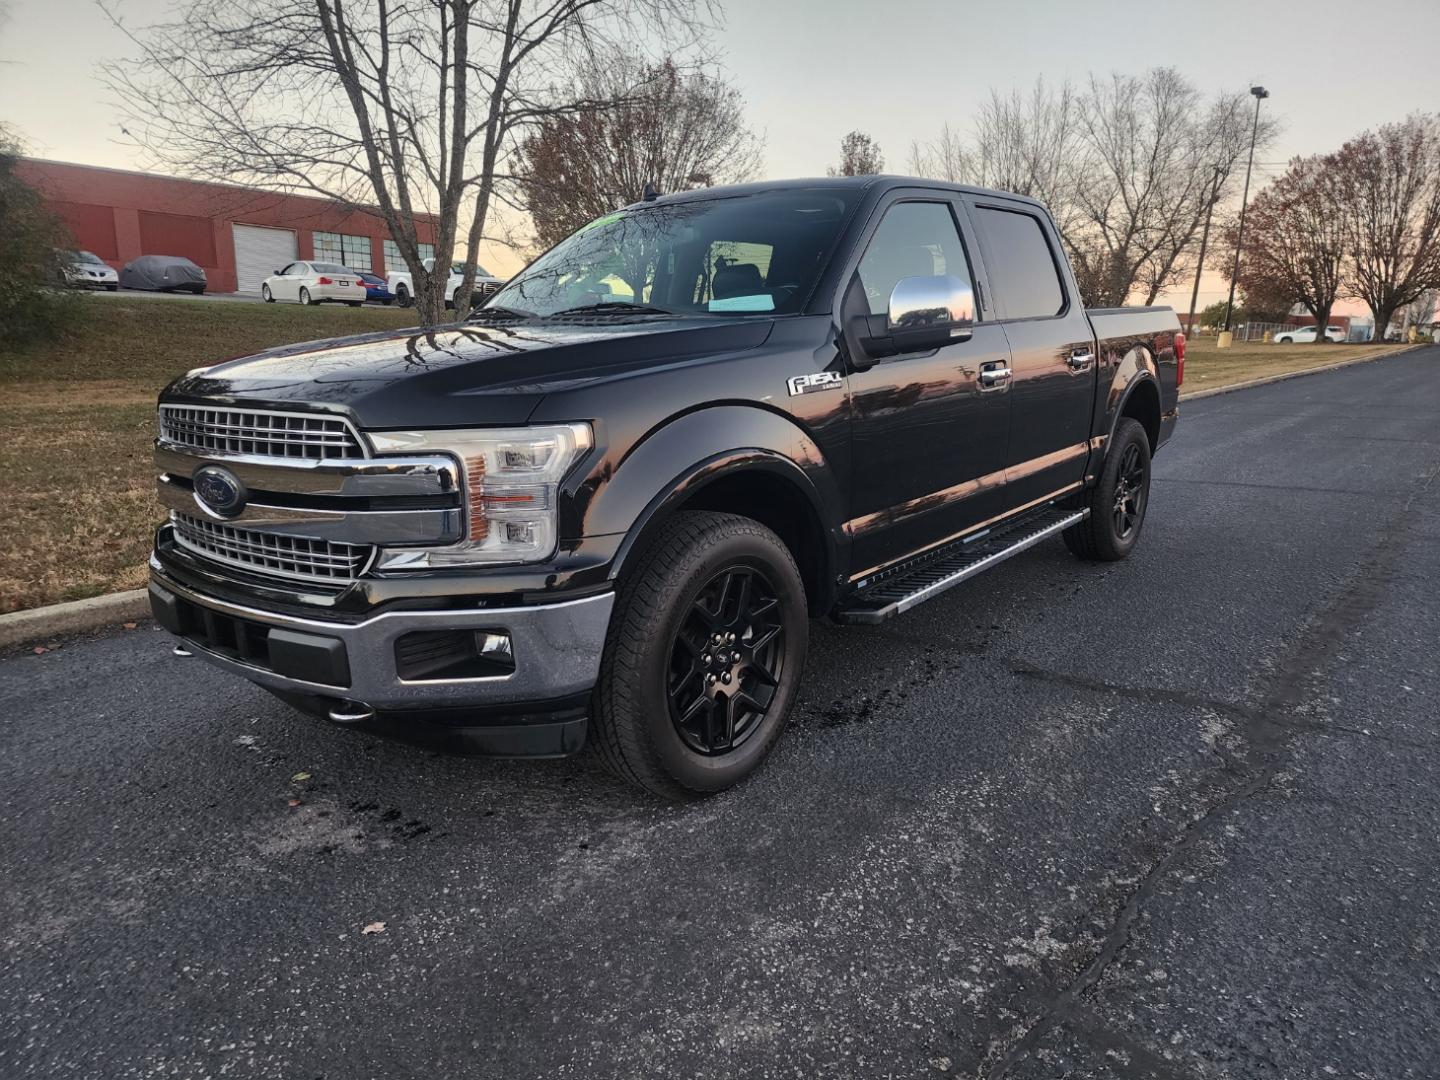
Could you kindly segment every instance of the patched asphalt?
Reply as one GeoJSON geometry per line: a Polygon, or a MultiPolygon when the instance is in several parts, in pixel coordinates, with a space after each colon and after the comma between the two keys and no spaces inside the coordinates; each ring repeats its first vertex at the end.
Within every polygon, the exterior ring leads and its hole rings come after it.
{"type": "Polygon", "coordinates": [[[441,757],[303,719],[250,685],[171,654],[169,638],[149,625],[0,660],[0,1073],[7,1078],[793,1077],[1405,1078],[1440,1074],[1440,661],[1440,348],[1192,403],[1159,459],[1146,535],[1130,561],[1098,567],[1079,564],[1054,541],[875,630],[815,623],[802,705],[770,764],[748,785],[696,806],[663,805],[619,785],[588,760],[513,764],[441,757]]]}

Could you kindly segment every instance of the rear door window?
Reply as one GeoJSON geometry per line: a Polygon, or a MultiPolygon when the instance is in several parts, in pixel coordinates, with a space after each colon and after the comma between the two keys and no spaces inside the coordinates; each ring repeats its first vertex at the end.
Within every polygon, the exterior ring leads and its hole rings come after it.
{"type": "Polygon", "coordinates": [[[985,242],[986,265],[991,286],[1007,318],[1016,319],[1057,316],[1065,311],[1066,303],[1055,257],[1041,221],[1033,214],[979,205],[976,217],[985,242]]]}

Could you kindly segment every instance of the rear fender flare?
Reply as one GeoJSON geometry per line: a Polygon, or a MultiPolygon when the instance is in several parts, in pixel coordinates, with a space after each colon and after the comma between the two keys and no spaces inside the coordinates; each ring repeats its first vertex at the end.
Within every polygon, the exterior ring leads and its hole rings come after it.
{"type": "Polygon", "coordinates": [[[1158,366],[1151,351],[1144,345],[1134,344],[1124,353],[1114,370],[1105,399],[1104,416],[1101,432],[1103,439],[1097,446],[1093,443],[1086,471],[1087,483],[1095,482],[1119,422],[1131,397],[1142,384],[1152,384],[1158,396],[1160,388],[1158,366]]]}
{"type": "Polygon", "coordinates": [[[1107,398],[1105,432],[1107,445],[1113,436],[1130,398],[1142,384],[1151,383],[1158,395],[1160,386],[1158,366],[1149,348],[1137,345],[1130,349],[1123,357],[1115,372],[1107,398]]]}

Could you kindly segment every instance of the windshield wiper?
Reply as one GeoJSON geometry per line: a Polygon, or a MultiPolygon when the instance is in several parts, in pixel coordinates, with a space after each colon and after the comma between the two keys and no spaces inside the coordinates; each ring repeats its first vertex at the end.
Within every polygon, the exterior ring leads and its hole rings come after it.
{"type": "Polygon", "coordinates": [[[632,304],[624,302],[608,301],[574,307],[551,313],[545,317],[552,318],[568,315],[591,314],[642,314],[675,315],[680,314],[670,309],[649,305],[632,304]]]}
{"type": "Polygon", "coordinates": [[[470,320],[482,317],[517,318],[529,318],[534,317],[534,313],[519,310],[502,306],[489,306],[476,309],[471,313],[470,320]]]}

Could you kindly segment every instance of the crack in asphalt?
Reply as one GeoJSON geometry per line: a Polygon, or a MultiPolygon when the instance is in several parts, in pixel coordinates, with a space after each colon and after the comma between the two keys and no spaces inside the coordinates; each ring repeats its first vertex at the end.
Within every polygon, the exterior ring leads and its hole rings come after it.
{"type": "MultiPolygon", "coordinates": [[[[1060,989],[1031,1021],[1014,1026],[992,1045],[976,1074],[982,1080],[1000,1080],[1029,1056],[1050,1033],[1063,1026],[1082,1039],[1087,1033],[1087,1009],[1080,1003],[1082,995],[1097,985],[1131,939],[1131,930],[1142,909],[1180,859],[1209,834],[1212,825],[1268,788],[1280,774],[1295,736],[1301,732],[1330,730],[1329,725],[1309,725],[1293,716],[1313,695],[1328,660],[1343,644],[1347,637],[1376,611],[1400,565],[1401,556],[1410,540],[1414,520],[1409,510],[1440,474],[1438,466],[1410,493],[1401,510],[1383,529],[1370,557],[1329,605],[1312,617],[1296,644],[1262,684],[1261,706],[1252,710],[1226,705],[1226,711],[1241,720],[1242,755],[1237,760],[1251,777],[1191,820],[1177,833],[1168,849],[1142,874],[1117,912],[1096,954],[1074,979],[1060,989]],[[1002,1055],[1000,1048],[1012,1039],[1002,1055]]],[[[1151,690],[1148,700],[1181,702],[1198,697],[1181,691],[1151,690]]],[[[1204,699],[1207,709],[1221,704],[1204,699]]],[[[1159,1057],[1173,1071],[1169,1061],[1162,1053],[1159,1057]]]]}
{"type": "Polygon", "coordinates": [[[1187,477],[1165,477],[1155,476],[1151,482],[1157,484],[1185,484],[1199,486],[1237,488],[1257,490],[1280,490],[1291,492],[1331,495],[1351,495],[1385,499],[1401,499],[1402,493],[1391,493],[1377,492],[1372,489],[1356,489],[1307,485],[1217,480],[1187,477]]]}
{"type": "Polygon", "coordinates": [[[1110,1053],[1111,1066],[1118,1075],[1136,1080],[1195,1080],[1194,1075],[1142,1043],[1110,1025],[1096,1013],[1077,1003],[1072,1012],[1072,1030],[1081,1029],[1092,1046],[1110,1053]]]}
{"type": "Polygon", "coordinates": [[[1256,725],[1270,725],[1289,730],[1361,738],[1416,750],[1430,750],[1436,748],[1437,740],[1410,740],[1328,721],[1323,722],[1271,715],[1266,710],[1183,690],[1135,686],[1053,671],[1017,660],[1010,663],[1011,674],[1042,682],[1116,696],[1146,704],[1170,704],[1200,708],[1256,725]]]}

